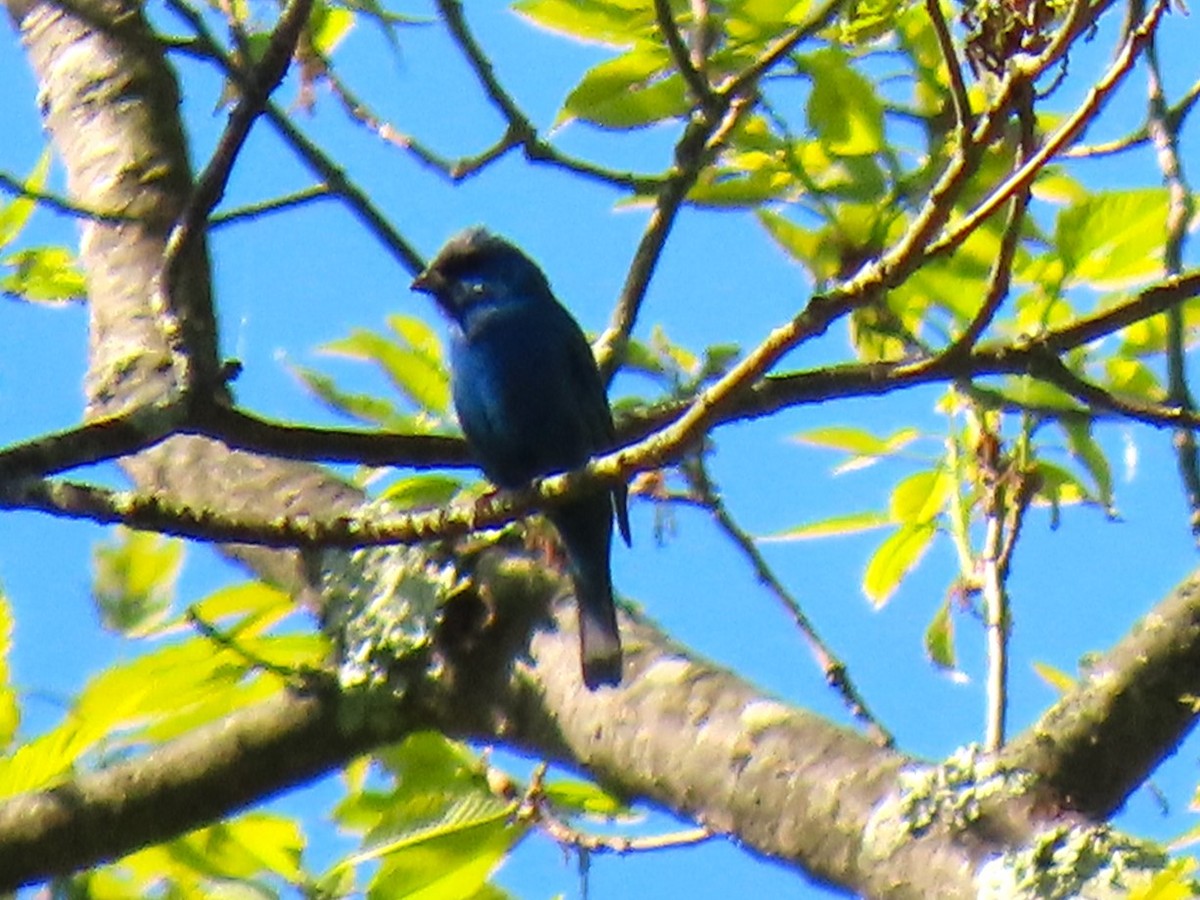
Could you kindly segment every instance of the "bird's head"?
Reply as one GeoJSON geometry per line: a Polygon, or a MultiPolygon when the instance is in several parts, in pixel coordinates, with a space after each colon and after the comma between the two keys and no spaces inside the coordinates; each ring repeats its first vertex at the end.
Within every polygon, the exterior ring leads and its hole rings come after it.
{"type": "Polygon", "coordinates": [[[448,241],[424,270],[412,282],[411,289],[432,295],[449,316],[460,321],[474,309],[516,302],[536,302],[552,297],[546,278],[537,265],[512,244],[478,226],[461,232],[448,241]]]}

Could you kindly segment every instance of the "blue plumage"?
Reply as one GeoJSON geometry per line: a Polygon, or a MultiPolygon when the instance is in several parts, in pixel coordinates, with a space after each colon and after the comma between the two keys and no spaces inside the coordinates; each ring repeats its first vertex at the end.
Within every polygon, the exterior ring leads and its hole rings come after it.
{"type": "MultiPolygon", "coordinates": [[[[414,282],[412,288],[432,294],[451,321],[452,394],[463,432],[489,478],[503,488],[517,488],[540,476],[571,470],[616,445],[613,424],[603,385],[586,338],[571,315],[557,302],[542,271],[515,246],[476,227],[453,237],[414,282]]],[[[610,551],[614,510],[624,541],[630,540],[625,487],[605,489],[547,511],[559,534],[571,565],[578,605],[583,679],[589,688],[620,682],[622,657],[611,584],[610,551]]]]}

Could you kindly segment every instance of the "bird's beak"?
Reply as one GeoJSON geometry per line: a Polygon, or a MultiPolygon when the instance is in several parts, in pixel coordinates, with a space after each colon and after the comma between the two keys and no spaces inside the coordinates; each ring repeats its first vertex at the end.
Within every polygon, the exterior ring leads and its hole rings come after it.
{"type": "Polygon", "coordinates": [[[412,290],[429,294],[437,295],[444,284],[444,279],[440,273],[434,269],[430,268],[426,268],[415,277],[410,286],[412,290]]]}
{"type": "Polygon", "coordinates": [[[410,289],[414,291],[428,293],[431,291],[431,284],[430,271],[427,269],[419,273],[413,280],[410,285],[410,289]]]}

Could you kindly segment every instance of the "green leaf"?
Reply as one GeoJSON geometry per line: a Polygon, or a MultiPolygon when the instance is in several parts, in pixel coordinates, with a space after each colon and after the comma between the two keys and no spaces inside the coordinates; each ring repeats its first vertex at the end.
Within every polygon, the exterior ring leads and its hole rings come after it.
{"type": "Polygon", "coordinates": [[[196,830],[180,838],[142,850],[122,859],[113,869],[124,870],[143,884],[150,885],[163,878],[180,886],[193,883],[198,888],[208,881],[210,889],[202,894],[211,897],[218,881],[246,881],[272,874],[292,883],[303,881],[305,874],[300,862],[306,840],[297,822],[282,816],[263,812],[249,812],[231,821],[219,823],[196,830]]]}
{"type": "Polygon", "coordinates": [[[86,297],[86,282],[74,256],[64,247],[49,246],[26,249],[12,254],[3,260],[2,265],[13,270],[0,281],[0,290],[32,302],[59,302],[81,300],[86,297]]]}
{"type": "Polygon", "coordinates": [[[793,436],[792,440],[803,444],[842,451],[859,456],[881,456],[895,453],[912,443],[921,434],[916,428],[903,428],[887,438],[880,438],[864,429],[847,426],[830,426],[810,430],[793,436]]]}
{"type": "Polygon", "coordinates": [[[1154,403],[1163,403],[1166,398],[1166,392],[1162,387],[1157,376],[1150,367],[1140,360],[1117,356],[1105,360],[1106,387],[1112,392],[1154,403]]]}
{"type": "Polygon", "coordinates": [[[515,802],[501,789],[494,792],[484,767],[476,753],[438,733],[426,732],[411,736],[398,745],[379,752],[377,761],[393,782],[392,790],[360,787],[379,784],[380,778],[352,777],[351,784],[358,786],[337,809],[335,816],[342,827],[365,834],[366,848],[338,864],[338,870],[377,861],[380,867],[367,896],[376,897],[474,897],[512,845],[524,835],[527,826],[514,823],[515,802]]]}
{"type": "Polygon", "coordinates": [[[947,599],[941,606],[927,628],[924,637],[924,643],[926,651],[934,665],[943,670],[952,670],[957,668],[957,661],[954,644],[955,631],[951,605],[947,599]]]}
{"type": "Polygon", "coordinates": [[[1073,281],[1101,289],[1111,289],[1134,284],[1160,275],[1162,263],[1162,238],[1165,233],[1168,198],[1163,188],[1095,193],[1089,195],[1061,212],[1057,219],[1054,239],[1055,247],[1073,281]]]}
{"type": "Polygon", "coordinates": [[[688,194],[688,201],[694,205],[727,209],[747,207],[754,208],[770,200],[785,198],[794,189],[794,180],[789,173],[763,168],[755,170],[707,168],[703,170],[688,194]]]}
{"type": "Polygon", "coordinates": [[[247,636],[261,633],[280,620],[296,612],[296,604],[290,595],[263,582],[253,581],[221,588],[193,605],[192,610],[196,616],[209,625],[216,626],[226,619],[237,616],[240,620],[234,633],[247,636]]]}
{"type": "Polygon", "coordinates": [[[640,127],[685,114],[690,106],[682,78],[671,70],[669,54],[658,45],[640,44],[631,51],[591,68],[566,98],[560,118],[577,118],[608,129],[627,129],[640,127]]]}
{"type": "Polygon", "coordinates": [[[885,526],[891,521],[886,513],[869,511],[831,517],[759,538],[759,542],[775,542],[796,541],[836,536],[842,536],[871,530],[885,526]]]}
{"type": "Polygon", "coordinates": [[[20,723],[20,709],[15,688],[12,683],[10,666],[8,661],[13,645],[13,627],[14,623],[11,607],[4,593],[0,589],[0,751],[11,747],[20,723]]]}
{"type": "Polygon", "coordinates": [[[426,323],[412,317],[394,316],[387,321],[397,340],[391,340],[380,334],[362,329],[355,329],[350,336],[328,343],[321,348],[324,352],[373,363],[383,371],[397,389],[421,410],[438,415],[447,413],[450,402],[449,375],[441,356],[440,347],[426,323]]]}
{"type": "Polygon", "coordinates": [[[345,7],[332,6],[324,2],[315,2],[307,24],[307,26],[313,46],[322,56],[330,56],[354,26],[355,14],[345,7]]]}
{"type": "Polygon", "coordinates": [[[146,532],[137,532],[118,527],[114,541],[97,547],[93,555],[93,595],[104,627],[129,636],[144,635],[162,623],[169,611],[174,595],[176,582],[182,566],[184,546],[181,541],[146,532]]]}
{"type": "Polygon", "coordinates": [[[902,481],[893,489],[889,501],[889,514],[893,522],[918,526],[933,522],[945,508],[953,489],[953,475],[945,469],[938,469],[915,473],[902,481]]]}
{"type": "Polygon", "coordinates": [[[808,19],[812,5],[808,0],[741,0],[728,5],[725,30],[730,39],[739,43],[761,44],[775,37],[788,28],[805,23],[808,19]]]}
{"type": "Polygon", "coordinates": [[[780,214],[767,210],[757,210],[756,216],[769,235],[786,254],[806,267],[816,281],[821,282],[833,276],[836,270],[836,262],[829,253],[829,244],[820,232],[798,225],[780,214]]]}
{"type": "Polygon", "coordinates": [[[853,0],[833,24],[832,29],[840,43],[850,46],[857,46],[882,39],[894,28],[897,12],[910,6],[905,0],[853,0]]]}
{"type": "Polygon", "coordinates": [[[629,814],[630,810],[629,806],[594,783],[585,781],[561,779],[544,786],[544,795],[554,805],[562,809],[582,814],[612,818],[629,814]]]}
{"type": "Polygon", "coordinates": [[[1036,662],[1032,664],[1035,672],[1043,681],[1058,692],[1064,694],[1077,686],[1077,680],[1065,671],[1042,662],[1036,662]]]}
{"type": "Polygon", "coordinates": [[[406,431],[412,420],[399,412],[391,402],[371,395],[343,392],[332,378],[310,369],[298,368],[294,371],[307,388],[325,405],[348,418],[378,426],[388,431],[406,431]]]}
{"type": "Polygon", "coordinates": [[[1075,398],[1056,386],[1027,376],[1019,376],[1005,379],[1005,395],[1018,405],[1036,408],[1072,412],[1083,412],[1084,408],[1075,398]]]}
{"type": "Polygon", "coordinates": [[[1035,498],[1037,502],[1050,506],[1054,513],[1051,525],[1056,525],[1060,506],[1077,504],[1094,500],[1093,495],[1076,475],[1063,467],[1040,459],[1037,464],[1038,488],[1035,498]]]}
{"type": "Polygon", "coordinates": [[[406,509],[419,507],[440,506],[448,502],[461,490],[463,483],[460,479],[436,474],[423,474],[397,480],[383,491],[382,498],[399,507],[406,509]]]}
{"type": "Polygon", "coordinates": [[[628,46],[636,41],[651,38],[655,31],[655,20],[652,6],[640,0],[518,0],[512,8],[535,24],[580,40],[618,46],[628,46]]]}
{"type": "Polygon", "coordinates": [[[1114,512],[1113,482],[1111,468],[1106,456],[1093,434],[1090,422],[1083,422],[1063,420],[1061,424],[1068,441],[1068,448],[1073,458],[1083,466],[1093,479],[1096,499],[1110,515],[1114,512]]]}
{"type": "MultiPolygon", "coordinates": [[[[0,208],[0,249],[13,242],[24,228],[36,207],[36,201],[29,197],[19,196],[14,198],[0,208]]],[[[51,150],[47,147],[40,156],[32,171],[24,183],[24,187],[31,190],[43,190],[48,176],[51,158],[51,150]]]]}
{"type": "Polygon", "coordinates": [[[863,590],[870,601],[877,607],[884,605],[894,593],[903,577],[916,566],[930,545],[937,529],[931,524],[903,524],[879,546],[869,561],[863,580],[863,590]]]}
{"type": "Polygon", "coordinates": [[[807,106],[808,123],[832,154],[843,156],[854,156],[878,153],[884,148],[884,108],[870,81],[851,67],[848,56],[838,48],[830,48],[805,55],[801,64],[814,82],[807,106]]]}
{"type": "Polygon", "coordinates": [[[495,812],[488,818],[472,820],[465,824],[395,844],[382,859],[378,873],[367,890],[369,900],[390,900],[399,896],[411,900],[473,900],[511,849],[527,830],[528,826],[510,824],[511,808],[495,812]]]}

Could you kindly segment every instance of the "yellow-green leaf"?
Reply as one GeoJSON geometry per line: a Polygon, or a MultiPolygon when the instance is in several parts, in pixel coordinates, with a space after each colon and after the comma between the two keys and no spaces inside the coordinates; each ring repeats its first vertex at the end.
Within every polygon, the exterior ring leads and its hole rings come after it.
{"type": "Polygon", "coordinates": [[[598,65],[589,70],[567,97],[560,117],[581,119],[605,128],[624,129],[639,127],[681,115],[687,111],[689,104],[682,78],[670,69],[670,59],[665,50],[657,45],[643,44],[626,53],[598,65]]]}
{"type": "Polygon", "coordinates": [[[604,790],[597,784],[585,781],[561,779],[546,785],[544,791],[546,798],[556,806],[575,812],[611,818],[627,814],[630,808],[617,797],[604,790]]]}
{"type": "Polygon", "coordinates": [[[29,301],[51,303],[85,299],[86,293],[86,282],[76,259],[67,248],[58,246],[46,246],[26,249],[12,254],[3,260],[3,266],[12,270],[0,280],[0,290],[29,301]]]}
{"type": "Polygon", "coordinates": [[[637,40],[652,37],[655,27],[655,20],[652,6],[640,0],[520,0],[512,5],[514,10],[539,26],[585,41],[622,46],[626,46],[637,40]]]}
{"type": "Polygon", "coordinates": [[[11,746],[20,722],[20,710],[15,689],[12,683],[8,659],[12,649],[13,619],[11,607],[4,592],[0,589],[0,751],[11,746]]]}
{"type": "Polygon", "coordinates": [[[1136,283],[1160,275],[1162,263],[1162,237],[1165,232],[1168,199],[1164,188],[1092,193],[1061,212],[1056,223],[1055,246],[1072,280],[1100,289],[1111,289],[1136,283]]]}
{"type": "Polygon", "coordinates": [[[919,436],[920,432],[914,428],[904,428],[885,438],[881,438],[864,429],[848,426],[829,426],[814,429],[795,435],[792,439],[799,443],[830,449],[841,450],[855,455],[876,456],[894,453],[907,446],[919,436]]]}
{"type": "Polygon", "coordinates": [[[383,499],[401,508],[408,508],[445,505],[462,487],[463,483],[460,479],[436,474],[423,474],[397,480],[386,489],[381,494],[383,499]]]}
{"type": "Polygon", "coordinates": [[[347,8],[329,5],[323,2],[315,2],[307,24],[314,48],[324,56],[330,55],[347,35],[354,25],[354,13],[347,8]]]}
{"type": "Polygon", "coordinates": [[[220,625],[223,620],[236,616],[241,619],[235,632],[239,635],[251,635],[260,633],[273,624],[296,611],[296,605],[290,595],[263,582],[251,581],[219,589],[192,606],[193,613],[206,624],[214,626],[220,625]]]}
{"type": "Polygon", "coordinates": [[[114,541],[98,546],[93,555],[93,594],[105,627],[126,635],[144,635],[162,623],[170,609],[183,559],[183,545],[181,541],[146,532],[137,532],[118,527],[114,541]]]}
{"type": "Polygon", "coordinates": [[[872,511],[831,517],[785,530],[759,539],[760,542],[773,542],[796,541],[852,534],[883,527],[891,521],[888,514],[872,511]]]}
{"type": "Polygon", "coordinates": [[[813,52],[804,57],[802,64],[813,83],[807,106],[807,113],[810,126],[832,153],[842,156],[851,156],[878,153],[884,145],[884,108],[870,81],[851,67],[849,57],[837,47],[813,52]]]}
{"type": "Polygon", "coordinates": [[[893,522],[920,525],[931,522],[943,511],[950,496],[953,485],[953,477],[950,472],[940,469],[915,473],[902,481],[893,489],[889,501],[889,514],[893,522]]]}
{"type": "Polygon", "coordinates": [[[1068,673],[1058,668],[1045,663],[1035,661],[1031,664],[1035,673],[1048,685],[1060,693],[1065,693],[1075,688],[1077,680],[1068,673]]]}
{"type": "Polygon", "coordinates": [[[455,827],[414,840],[397,842],[381,860],[380,870],[366,893],[371,900],[388,900],[402,896],[410,900],[472,900],[512,847],[525,833],[527,826],[510,823],[512,809],[502,809],[487,817],[473,821],[463,827],[455,827]]]}
{"type": "Polygon", "coordinates": [[[882,606],[891,598],[904,576],[916,566],[928,548],[936,532],[936,528],[930,524],[907,524],[901,526],[880,545],[870,559],[863,580],[863,591],[875,606],[882,606]]]}
{"type": "Polygon", "coordinates": [[[924,643],[926,651],[934,665],[941,669],[952,670],[957,667],[954,639],[955,632],[950,601],[945,601],[939,608],[926,630],[924,637],[924,643]]]}
{"type": "MultiPolygon", "coordinates": [[[[29,197],[19,196],[0,207],[0,249],[12,242],[22,231],[36,207],[36,201],[29,197]]],[[[24,187],[31,190],[40,190],[44,188],[48,176],[51,157],[50,149],[46,148],[40,156],[32,171],[24,183],[24,187]]]]}

